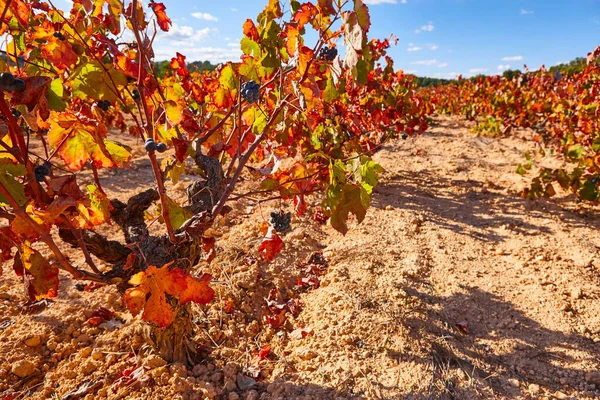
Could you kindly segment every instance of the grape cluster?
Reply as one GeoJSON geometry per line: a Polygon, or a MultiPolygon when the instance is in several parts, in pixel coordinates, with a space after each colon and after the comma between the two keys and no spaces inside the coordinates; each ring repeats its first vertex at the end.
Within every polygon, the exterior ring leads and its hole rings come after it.
{"type": "Polygon", "coordinates": [[[11,111],[12,114],[15,119],[18,119],[22,114],[18,109],[14,108],[12,108],[11,111]]]}
{"type": "Polygon", "coordinates": [[[320,49],[319,54],[319,58],[325,61],[330,62],[334,60],[338,53],[337,49],[334,47],[332,47],[325,46],[320,49]]]}
{"type": "Polygon", "coordinates": [[[111,106],[111,102],[106,100],[100,100],[96,103],[98,107],[104,111],[108,111],[109,107],[111,106]]]}
{"type": "Polygon", "coordinates": [[[5,72],[0,75],[0,90],[8,91],[23,92],[26,88],[26,83],[21,79],[17,79],[9,72],[5,72]]]}
{"type": "Polygon", "coordinates": [[[271,224],[277,232],[288,232],[291,228],[291,212],[284,213],[284,210],[276,211],[271,212],[271,218],[270,222],[271,224]]]}
{"type": "Polygon", "coordinates": [[[166,152],[167,148],[167,147],[165,143],[161,143],[161,142],[157,143],[152,139],[154,138],[147,138],[144,146],[146,151],[149,152],[153,151],[157,151],[160,153],[166,152]]]}
{"type": "Polygon", "coordinates": [[[133,99],[136,103],[140,101],[141,98],[140,93],[137,89],[134,89],[132,92],[132,97],[133,99]]]}
{"type": "Polygon", "coordinates": [[[256,102],[260,99],[260,95],[259,90],[260,86],[253,80],[242,83],[241,90],[241,94],[242,98],[252,104],[252,103],[256,102]]]}
{"type": "Polygon", "coordinates": [[[35,178],[37,182],[42,182],[46,179],[44,178],[50,175],[50,171],[51,165],[49,162],[45,161],[42,165],[38,165],[34,168],[34,172],[35,178]]]}
{"type": "Polygon", "coordinates": [[[56,31],[56,33],[55,31],[53,35],[56,39],[57,38],[61,41],[67,40],[66,39],[66,37],[60,32],[56,31]]]}

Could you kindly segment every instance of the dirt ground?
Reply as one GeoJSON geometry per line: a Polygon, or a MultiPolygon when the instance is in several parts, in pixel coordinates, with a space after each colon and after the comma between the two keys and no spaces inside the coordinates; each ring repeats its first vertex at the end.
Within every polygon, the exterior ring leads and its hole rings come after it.
{"type": "MultiPolygon", "coordinates": [[[[292,230],[283,237],[285,248],[275,261],[264,265],[255,258],[262,227],[272,210],[290,206],[278,202],[258,203],[248,198],[233,204],[233,211],[213,229],[218,238],[218,255],[211,265],[199,265],[197,271],[212,273],[217,297],[211,305],[196,308],[197,342],[205,358],[191,369],[179,364],[167,365],[144,339],[144,324],[128,314],[116,289],[109,287],[90,292],[77,290],[74,282],[63,274],[58,298],[29,305],[9,262],[0,279],[0,399],[248,399],[591,399],[600,397],[600,215],[597,207],[576,202],[574,196],[560,191],[553,199],[524,200],[519,194],[535,174],[522,177],[514,172],[531,145],[532,132],[520,131],[508,138],[495,139],[472,135],[467,124],[447,117],[436,117],[430,130],[418,138],[397,141],[375,155],[385,170],[364,223],[352,225],[346,237],[314,222],[312,213],[293,219],[292,230]],[[101,306],[115,312],[115,317],[95,327],[89,320],[101,306]]],[[[137,148],[131,171],[104,171],[101,178],[106,190],[123,201],[153,180],[149,162],[134,139],[121,138],[137,148]]],[[[172,189],[183,200],[185,184],[195,177],[188,175],[172,189]]],[[[116,228],[108,227],[102,233],[118,236],[116,228]]],[[[537,160],[541,163],[557,164],[556,159],[537,160]]]]}

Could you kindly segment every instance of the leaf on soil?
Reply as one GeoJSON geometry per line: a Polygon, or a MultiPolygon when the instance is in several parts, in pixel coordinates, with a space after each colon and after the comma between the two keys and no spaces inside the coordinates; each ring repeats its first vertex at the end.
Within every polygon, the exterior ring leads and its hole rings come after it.
{"type": "Polygon", "coordinates": [[[269,262],[273,260],[276,256],[283,248],[283,242],[277,234],[272,226],[269,226],[266,236],[260,244],[258,250],[259,254],[261,258],[264,262],[269,262]]]}
{"type": "Polygon", "coordinates": [[[81,383],[78,388],[74,390],[69,392],[62,396],[61,400],[75,400],[84,397],[88,394],[103,386],[103,382],[100,378],[95,380],[86,380],[81,383]]]}
{"type": "Polygon", "coordinates": [[[456,323],[455,324],[456,327],[461,333],[466,335],[470,333],[469,332],[468,320],[466,319],[463,320],[456,323]]]}
{"type": "Polygon", "coordinates": [[[307,336],[313,335],[313,329],[310,327],[306,327],[302,328],[298,328],[291,332],[289,336],[293,339],[301,339],[307,336]]]}
{"type": "Polygon", "coordinates": [[[98,326],[101,324],[114,318],[114,313],[111,311],[103,307],[101,307],[94,311],[88,321],[92,326],[98,326]]]}

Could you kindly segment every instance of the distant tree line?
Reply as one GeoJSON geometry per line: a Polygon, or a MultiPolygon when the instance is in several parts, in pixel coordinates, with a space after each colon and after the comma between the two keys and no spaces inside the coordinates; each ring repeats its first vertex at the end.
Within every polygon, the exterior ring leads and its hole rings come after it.
{"type": "MultiPolygon", "coordinates": [[[[217,64],[213,64],[208,61],[195,61],[187,64],[188,69],[192,72],[196,71],[197,72],[211,71],[216,70],[217,64]]],[[[154,70],[157,77],[161,78],[171,73],[170,65],[170,61],[161,61],[157,62],[154,62],[154,70]]]]}
{"type": "MultiPolygon", "coordinates": [[[[556,74],[556,71],[560,71],[561,76],[567,76],[579,73],[586,67],[586,58],[580,57],[567,63],[558,64],[547,69],[551,73],[556,74]]],[[[445,85],[451,82],[455,82],[457,79],[446,79],[426,77],[417,77],[417,83],[419,87],[427,87],[445,85]]],[[[521,75],[522,71],[518,69],[508,69],[500,75],[508,79],[512,79],[521,75]]],[[[481,77],[486,77],[480,74],[468,78],[469,80],[476,81],[481,77]]],[[[532,75],[540,71],[539,70],[531,71],[532,75]]]]}

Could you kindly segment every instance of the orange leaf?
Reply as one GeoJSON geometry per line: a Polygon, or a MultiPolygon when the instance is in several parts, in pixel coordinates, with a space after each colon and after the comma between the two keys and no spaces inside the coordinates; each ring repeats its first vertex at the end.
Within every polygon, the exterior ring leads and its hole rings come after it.
{"type": "Polygon", "coordinates": [[[209,286],[212,276],[208,274],[204,274],[201,278],[196,278],[186,273],[185,278],[187,285],[186,289],[179,295],[179,299],[180,303],[194,302],[200,304],[206,304],[212,301],[214,297],[214,290],[209,286]]]}
{"type": "Polygon", "coordinates": [[[172,69],[176,69],[177,74],[182,77],[184,77],[189,76],[189,72],[187,68],[186,63],[185,61],[186,57],[178,52],[176,52],[176,57],[171,59],[170,68],[172,69]]]}
{"type": "Polygon", "coordinates": [[[167,17],[165,10],[167,9],[163,3],[155,3],[154,1],[150,1],[149,7],[151,7],[156,15],[159,26],[163,31],[168,32],[170,27],[172,23],[168,16],[167,17]]]}
{"type": "Polygon", "coordinates": [[[298,23],[298,28],[299,30],[303,29],[305,24],[310,22],[313,17],[317,14],[318,10],[313,4],[309,3],[304,3],[296,12],[294,15],[293,20],[298,23]]]}
{"type": "Polygon", "coordinates": [[[31,248],[28,243],[23,243],[20,252],[15,255],[14,262],[14,268],[17,275],[22,276],[26,289],[31,300],[40,300],[43,298],[51,298],[56,297],[59,283],[58,276],[59,269],[52,265],[36,250],[31,248]]]}
{"type": "Polygon", "coordinates": [[[258,42],[260,39],[259,35],[254,23],[251,19],[248,19],[244,22],[243,27],[243,34],[250,39],[256,42],[258,42]]]}
{"type": "Polygon", "coordinates": [[[160,268],[149,266],[145,271],[137,273],[130,279],[129,283],[136,286],[125,291],[124,298],[128,308],[134,316],[138,314],[143,310],[142,318],[152,322],[161,327],[165,327],[171,324],[175,314],[166,299],[167,293],[183,303],[192,301],[203,304],[210,302],[214,297],[214,291],[208,284],[212,276],[206,274],[200,279],[195,278],[179,268],[169,269],[170,263],[160,268]]]}

